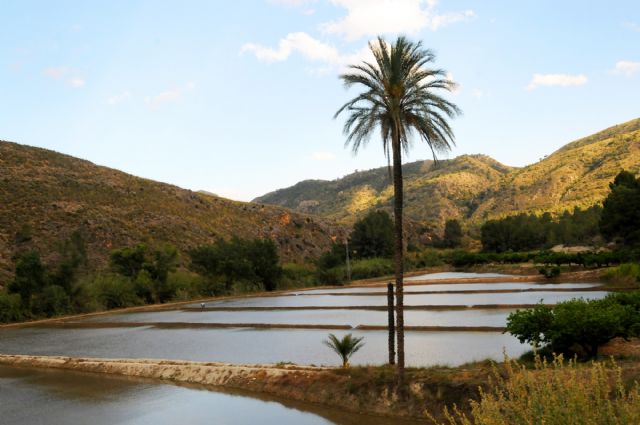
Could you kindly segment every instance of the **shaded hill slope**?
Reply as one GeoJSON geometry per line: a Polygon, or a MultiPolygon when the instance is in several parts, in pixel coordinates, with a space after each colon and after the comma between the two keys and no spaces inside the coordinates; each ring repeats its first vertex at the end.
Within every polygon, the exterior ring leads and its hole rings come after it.
{"type": "Polygon", "coordinates": [[[106,264],[108,253],[112,248],[144,242],[152,246],[168,242],[174,244],[183,252],[191,247],[234,235],[246,238],[270,237],[275,240],[285,260],[301,260],[318,255],[330,245],[332,235],[342,230],[324,220],[294,213],[283,208],[239,202],[182,189],[174,186],[136,177],[53,151],[0,141],[0,285],[6,279],[12,266],[12,255],[19,250],[37,248],[47,257],[55,254],[57,244],[77,230],[83,234],[88,244],[88,255],[93,267],[100,267],[106,264]]]}

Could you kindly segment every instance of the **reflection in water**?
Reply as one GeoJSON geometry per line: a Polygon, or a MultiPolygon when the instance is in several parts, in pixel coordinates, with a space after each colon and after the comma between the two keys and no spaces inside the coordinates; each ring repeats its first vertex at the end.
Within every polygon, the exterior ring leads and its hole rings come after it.
{"type": "Polygon", "coordinates": [[[45,424],[50,425],[79,425],[144,424],[157,425],[172,424],[276,425],[285,424],[308,425],[354,425],[359,424],[386,425],[401,423],[396,420],[348,414],[332,409],[299,403],[283,402],[238,392],[209,391],[200,386],[163,384],[152,380],[67,371],[5,367],[0,365],[0,422],[4,425],[45,424]]]}

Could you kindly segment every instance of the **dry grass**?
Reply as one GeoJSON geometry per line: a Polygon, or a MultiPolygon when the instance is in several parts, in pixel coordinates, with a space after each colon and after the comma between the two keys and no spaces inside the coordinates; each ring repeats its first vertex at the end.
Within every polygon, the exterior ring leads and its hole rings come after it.
{"type": "Polygon", "coordinates": [[[470,401],[470,413],[466,413],[455,406],[450,410],[445,410],[445,422],[440,422],[432,417],[433,423],[453,425],[531,425],[535,424],[556,425],[623,425],[640,423],[640,387],[636,381],[630,386],[625,384],[622,377],[622,370],[612,359],[608,362],[594,362],[586,366],[580,365],[573,361],[566,361],[559,355],[550,364],[537,357],[534,369],[528,369],[514,361],[505,360],[503,370],[494,369],[493,378],[493,388],[489,390],[480,389],[480,399],[470,401]]]}

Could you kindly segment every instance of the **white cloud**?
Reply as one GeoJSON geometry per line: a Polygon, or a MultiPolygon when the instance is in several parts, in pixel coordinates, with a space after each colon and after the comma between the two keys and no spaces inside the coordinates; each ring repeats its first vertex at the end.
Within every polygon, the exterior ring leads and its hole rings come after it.
{"type": "Polygon", "coordinates": [[[241,53],[251,52],[260,60],[267,62],[275,62],[287,60],[295,51],[311,61],[322,63],[318,66],[306,69],[311,75],[325,75],[332,72],[344,70],[347,65],[364,61],[373,61],[374,59],[368,46],[365,46],[355,52],[348,54],[341,54],[338,49],[331,45],[320,41],[305,33],[289,33],[285,38],[281,39],[278,44],[278,48],[272,48],[252,43],[248,43],[242,46],[241,53]]]}
{"type": "Polygon", "coordinates": [[[472,96],[478,99],[482,98],[484,96],[484,92],[481,90],[476,88],[472,90],[472,96]]]}
{"type": "Polygon", "coordinates": [[[307,4],[315,2],[315,0],[269,0],[270,3],[283,6],[294,7],[298,7],[307,4]]]}
{"type": "Polygon", "coordinates": [[[67,81],[67,83],[70,87],[75,88],[80,88],[84,86],[86,82],[83,78],[75,77],[73,78],[69,78],[67,81]]]}
{"type": "Polygon", "coordinates": [[[330,0],[334,5],[346,9],[348,15],[337,20],[322,24],[320,28],[325,33],[342,35],[351,40],[359,39],[364,36],[373,36],[389,33],[416,33],[426,28],[435,31],[447,25],[468,20],[474,17],[475,13],[470,10],[440,14],[436,13],[436,0],[330,0]]]}
{"type": "Polygon", "coordinates": [[[582,74],[575,75],[567,74],[534,74],[534,75],[531,81],[526,87],[527,90],[533,90],[542,86],[558,86],[562,87],[573,86],[578,86],[586,84],[588,82],[588,78],[582,74]]]}
{"type": "Polygon", "coordinates": [[[623,60],[617,62],[614,67],[611,73],[622,75],[630,76],[639,72],[640,72],[640,62],[636,62],[623,60]]]}
{"type": "Polygon", "coordinates": [[[168,90],[153,96],[149,96],[145,97],[145,102],[150,108],[155,109],[159,107],[164,104],[168,103],[173,102],[180,98],[182,92],[178,90],[168,90]]]}
{"type": "Polygon", "coordinates": [[[336,156],[332,153],[328,152],[314,152],[312,155],[312,159],[318,161],[327,161],[334,160],[336,156]]]}
{"type": "Polygon", "coordinates": [[[179,87],[167,90],[153,96],[146,96],[144,100],[147,105],[152,109],[156,109],[165,104],[171,103],[176,101],[180,99],[185,92],[189,92],[193,90],[196,86],[195,82],[189,81],[183,87],[179,87]]]}
{"type": "Polygon", "coordinates": [[[639,24],[635,22],[625,22],[623,25],[627,28],[631,30],[636,32],[640,32],[640,24],[639,24]]]}
{"type": "Polygon", "coordinates": [[[43,73],[47,76],[54,79],[59,79],[69,72],[68,68],[64,67],[49,67],[44,70],[43,73]]]}
{"type": "Polygon", "coordinates": [[[267,62],[284,61],[295,51],[312,60],[334,63],[339,61],[340,56],[336,48],[315,39],[306,33],[303,32],[289,33],[285,38],[281,39],[276,49],[263,46],[258,44],[248,43],[244,44],[241,49],[241,53],[247,52],[251,52],[259,59],[267,62]]]}
{"type": "Polygon", "coordinates": [[[107,99],[107,103],[110,105],[116,105],[123,102],[124,101],[128,100],[131,96],[131,94],[127,91],[111,96],[107,99]]]}
{"type": "Polygon", "coordinates": [[[59,80],[63,79],[66,85],[72,88],[79,88],[83,87],[86,83],[85,79],[75,74],[78,74],[67,67],[60,66],[62,67],[51,67],[47,68],[43,71],[44,75],[55,80],[59,80]]]}

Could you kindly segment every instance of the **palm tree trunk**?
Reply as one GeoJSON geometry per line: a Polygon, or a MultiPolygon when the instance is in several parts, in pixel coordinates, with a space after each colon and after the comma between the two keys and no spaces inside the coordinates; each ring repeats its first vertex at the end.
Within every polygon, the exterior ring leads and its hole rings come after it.
{"type": "Polygon", "coordinates": [[[392,147],[393,157],[394,202],[395,236],[395,270],[396,292],[396,321],[397,343],[397,371],[398,385],[401,390],[404,386],[404,374],[405,362],[404,339],[404,314],[403,291],[403,251],[404,247],[403,240],[403,180],[401,160],[401,147],[399,134],[396,130],[393,135],[392,147]]]}
{"type": "Polygon", "coordinates": [[[395,339],[396,333],[395,329],[394,292],[393,283],[389,281],[387,288],[388,289],[387,294],[388,320],[388,344],[389,364],[394,366],[395,362],[395,339]]]}

